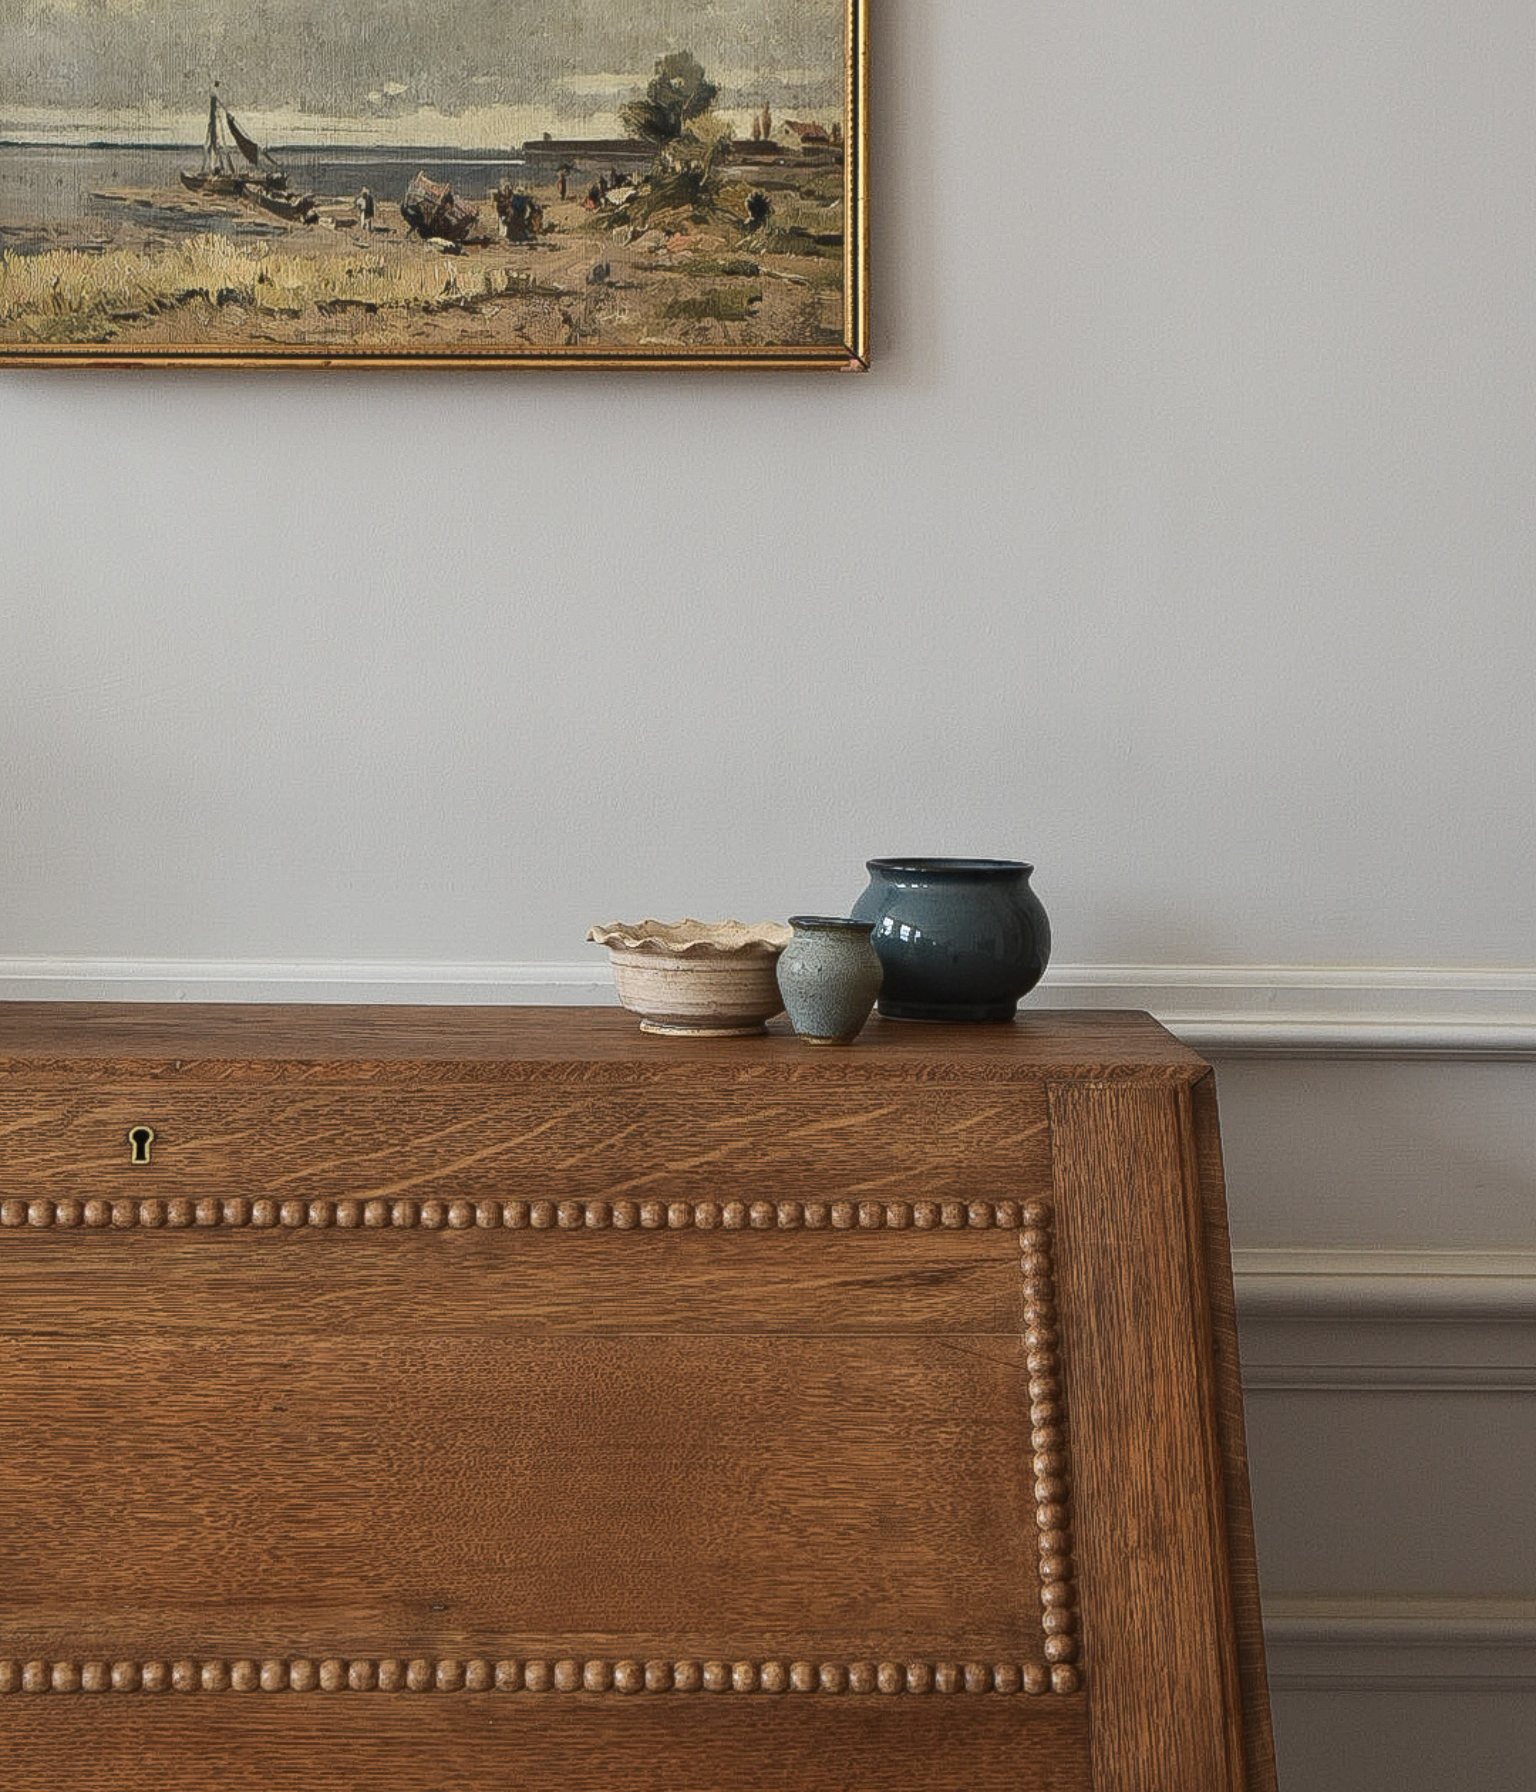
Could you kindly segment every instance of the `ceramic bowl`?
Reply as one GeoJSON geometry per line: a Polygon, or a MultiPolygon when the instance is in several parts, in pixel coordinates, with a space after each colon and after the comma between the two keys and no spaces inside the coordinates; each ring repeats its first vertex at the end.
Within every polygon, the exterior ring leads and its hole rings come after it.
{"type": "Polygon", "coordinates": [[[686,1036],[740,1036],[765,1032],[767,1022],[784,1008],[775,974],[778,956],[791,937],[791,928],[781,923],[702,922],[686,918],[673,924],[650,919],[632,924],[616,923],[590,928],[586,939],[607,947],[620,1003],[639,1016],[641,1029],[649,1033],[686,1036]]]}

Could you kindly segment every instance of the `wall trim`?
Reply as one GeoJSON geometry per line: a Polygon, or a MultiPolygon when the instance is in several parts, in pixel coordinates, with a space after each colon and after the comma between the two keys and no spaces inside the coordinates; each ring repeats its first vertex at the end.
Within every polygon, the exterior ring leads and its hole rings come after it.
{"type": "Polygon", "coordinates": [[[1264,1601],[1264,1625],[1270,1685],[1283,1689],[1370,1690],[1412,1687],[1468,1691],[1536,1684],[1536,1600],[1507,1599],[1364,1596],[1352,1598],[1269,1597],[1264,1601]]]}
{"type": "Polygon", "coordinates": [[[1042,989],[1063,1006],[1145,1008],[1193,1047],[1225,1055],[1536,1058],[1536,968],[1472,969],[1300,966],[1061,966],[1048,973],[1042,989]]]}
{"type": "Polygon", "coordinates": [[[87,959],[0,959],[0,999],[69,1001],[397,1003],[487,1005],[610,1005],[616,1001],[611,973],[601,957],[588,962],[469,962],[381,960],[87,959]]]}
{"type": "MultiPolygon", "coordinates": [[[[1225,1055],[1536,1059],[1536,968],[1471,969],[1298,966],[1129,965],[1060,965],[1052,967],[1033,1002],[1054,1007],[1147,1009],[1195,1048],[1225,1055]]],[[[160,1001],[266,1001],[466,1003],[610,1003],[614,1000],[609,967],[595,951],[590,959],[567,963],[188,959],[0,958],[0,999],[160,1001]]]]}
{"type": "Polygon", "coordinates": [[[1245,1388],[1250,1394],[1277,1391],[1528,1393],[1536,1391],[1536,1255],[1532,1251],[1238,1250],[1232,1255],[1245,1388]]]}
{"type": "Polygon", "coordinates": [[[1536,1251],[1338,1249],[1239,1249],[1232,1253],[1241,1313],[1255,1319],[1332,1322],[1373,1320],[1436,1323],[1507,1319],[1517,1321],[1536,1320],[1536,1251]]]}
{"type": "MultiPolygon", "coordinates": [[[[1411,1394],[1520,1396],[1528,1401],[1536,1386],[1536,1251],[1243,1249],[1233,1255],[1245,1395],[1251,1407],[1269,1398],[1362,1396],[1369,1401],[1411,1394]]],[[[1262,1597],[1269,1682],[1277,1691],[1511,1691],[1536,1684],[1536,1598],[1349,1593],[1326,1596],[1290,1594],[1276,1590],[1262,1597]]],[[[1490,1415],[1489,1422],[1527,1429],[1531,1407],[1522,1406],[1519,1416],[1490,1415]]]]}

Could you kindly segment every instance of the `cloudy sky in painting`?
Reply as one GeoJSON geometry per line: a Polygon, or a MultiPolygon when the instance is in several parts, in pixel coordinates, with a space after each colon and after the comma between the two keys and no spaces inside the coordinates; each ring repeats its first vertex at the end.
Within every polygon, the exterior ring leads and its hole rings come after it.
{"type": "Polygon", "coordinates": [[[674,49],[691,49],[721,90],[718,107],[745,121],[767,101],[778,117],[806,115],[828,122],[840,113],[843,0],[0,0],[0,133],[36,135],[81,128],[89,135],[200,138],[209,84],[214,78],[242,123],[273,141],[334,140],[504,145],[547,130],[558,136],[617,132],[617,107],[643,90],[658,57],[674,49]]]}

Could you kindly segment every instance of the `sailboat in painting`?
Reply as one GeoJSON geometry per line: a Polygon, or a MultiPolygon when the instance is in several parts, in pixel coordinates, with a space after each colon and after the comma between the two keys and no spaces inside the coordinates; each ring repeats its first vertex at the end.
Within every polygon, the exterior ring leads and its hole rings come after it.
{"type": "Polygon", "coordinates": [[[301,220],[313,211],[312,197],[287,193],[287,176],[266,151],[242,130],[219,93],[216,81],[210,95],[207,128],[201,167],[180,170],[181,184],[191,191],[218,196],[245,197],[280,216],[301,220]]]}

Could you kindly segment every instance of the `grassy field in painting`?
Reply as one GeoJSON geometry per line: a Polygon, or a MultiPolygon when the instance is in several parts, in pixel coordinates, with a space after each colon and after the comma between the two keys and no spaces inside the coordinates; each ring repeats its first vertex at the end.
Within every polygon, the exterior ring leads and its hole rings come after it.
{"type": "MultiPolygon", "coordinates": [[[[0,256],[0,343],[27,346],[405,353],[523,353],[566,349],[822,347],[842,340],[843,224],[840,172],[791,168],[724,181],[707,212],[662,209],[642,222],[618,224],[549,189],[532,189],[545,208],[545,229],[533,243],[492,242],[451,253],[407,234],[395,208],[381,205],[374,233],[359,230],[343,200],[323,207],[319,224],[270,225],[259,238],[157,232],[126,198],[119,223],[92,244],[0,256]],[[759,228],[748,225],[748,199],[755,190],[767,191],[773,209],[759,228]]],[[[494,228],[495,208],[481,200],[481,216],[494,228]]]]}

